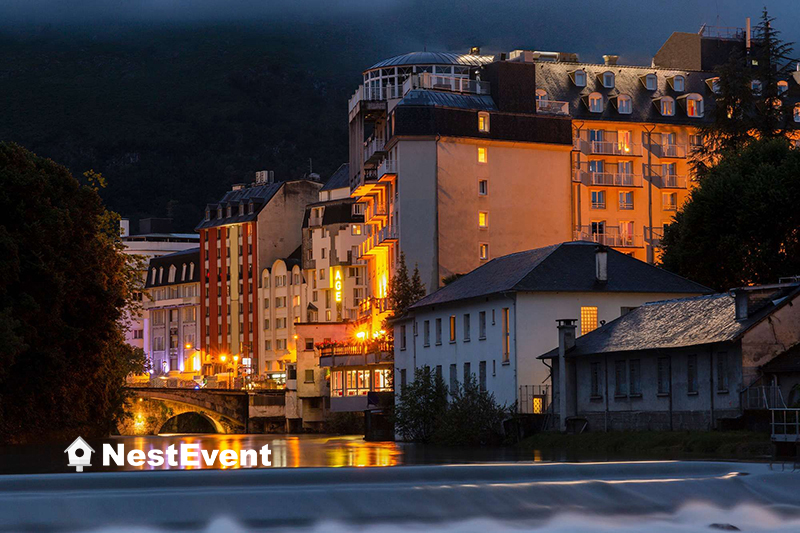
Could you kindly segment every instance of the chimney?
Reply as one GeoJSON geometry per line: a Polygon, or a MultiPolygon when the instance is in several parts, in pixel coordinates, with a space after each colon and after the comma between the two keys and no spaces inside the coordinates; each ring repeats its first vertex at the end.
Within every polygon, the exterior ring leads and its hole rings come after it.
{"type": "Polygon", "coordinates": [[[557,319],[559,340],[559,357],[563,356],[568,350],[575,346],[575,342],[577,325],[577,319],[557,319]]]}
{"type": "Polygon", "coordinates": [[[245,184],[238,183],[240,184],[233,184],[232,187],[232,191],[236,191],[241,190],[245,188],[245,184]]]}
{"type": "Polygon", "coordinates": [[[480,47],[474,46],[470,48],[469,55],[475,56],[479,56],[481,54],[481,50],[480,47]]]}
{"type": "Polygon", "coordinates": [[[265,171],[256,171],[255,185],[266,185],[274,183],[274,171],[269,171],[263,170],[265,171]]]}
{"type": "Polygon", "coordinates": [[[596,281],[604,283],[608,281],[608,256],[607,249],[603,246],[597,246],[595,253],[596,281]]]}
{"type": "Polygon", "coordinates": [[[746,320],[749,315],[749,302],[748,291],[742,288],[733,289],[733,294],[735,302],[735,320],[738,321],[746,320]]]}
{"type": "Polygon", "coordinates": [[[568,417],[567,390],[567,367],[565,353],[571,348],[575,346],[576,326],[577,319],[558,319],[557,324],[559,341],[558,346],[558,401],[560,421],[560,430],[566,430],[566,421],[568,417]]]}
{"type": "Polygon", "coordinates": [[[617,65],[617,63],[619,56],[617,55],[603,55],[604,62],[606,66],[613,66],[617,65]]]}

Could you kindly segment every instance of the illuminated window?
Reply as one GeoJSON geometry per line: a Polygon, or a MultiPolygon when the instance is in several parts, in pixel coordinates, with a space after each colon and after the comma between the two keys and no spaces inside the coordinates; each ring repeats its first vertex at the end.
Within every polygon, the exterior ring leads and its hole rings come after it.
{"type": "Polygon", "coordinates": [[[632,101],[630,96],[626,94],[622,94],[617,97],[617,102],[618,112],[621,114],[632,114],[632,101]]]}
{"type": "Polygon", "coordinates": [[[380,392],[391,392],[391,381],[392,373],[391,369],[377,369],[372,371],[373,373],[373,390],[380,392]]]}
{"type": "Polygon", "coordinates": [[[587,82],[587,76],[585,71],[581,69],[572,72],[570,75],[574,84],[578,87],[585,87],[587,82]]]}
{"type": "Polygon", "coordinates": [[[674,116],[674,99],[670,97],[662,97],[659,101],[659,110],[663,116],[674,116]]]}
{"type": "Polygon", "coordinates": [[[606,88],[614,88],[615,84],[615,77],[614,73],[610,71],[605,71],[607,72],[602,73],[601,78],[602,85],[606,88]]]}
{"type": "Polygon", "coordinates": [[[485,212],[481,211],[478,218],[479,223],[479,227],[483,228],[487,228],[488,226],[488,212],[485,212]]]}
{"type": "Polygon", "coordinates": [[[489,113],[485,112],[478,112],[478,128],[480,132],[488,133],[490,125],[489,120],[489,113]]]}
{"type": "Polygon", "coordinates": [[[510,321],[509,308],[502,308],[502,325],[503,347],[503,363],[509,362],[510,354],[510,321]]]}
{"type": "Polygon", "coordinates": [[[593,306],[582,306],[580,311],[581,321],[581,335],[584,335],[598,328],[598,308],[593,306]]]}
{"type": "Polygon", "coordinates": [[[487,161],[487,149],[484,147],[478,147],[478,162],[481,163],[486,163],[487,161]]]}
{"type": "Polygon", "coordinates": [[[361,235],[362,233],[362,226],[359,224],[355,224],[351,226],[351,234],[354,235],[361,235]]]}
{"type": "Polygon", "coordinates": [[[621,130],[617,132],[617,142],[618,152],[621,154],[627,154],[631,152],[632,148],[632,132],[628,130],[621,130]]]}
{"type": "Polygon", "coordinates": [[[451,315],[449,319],[449,341],[452,343],[456,341],[456,317],[455,315],[451,315]]]}
{"type": "Polygon", "coordinates": [[[657,89],[657,76],[654,74],[648,74],[640,78],[640,79],[645,87],[648,91],[653,91],[657,89]]]}
{"type": "Polygon", "coordinates": [[[788,83],[786,80],[782,80],[777,83],[778,93],[780,96],[788,91],[788,83]]]}
{"type": "Polygon", "coordinates": [[[338,397],[343,397],[343,380],[342,371],[335,371],[331,373],[331,396],[338,397]]]}
{"type": "Polygon", "coordinates": [[[488,194],[488,180],[479,180],[479,195],[480,195],[484,196],[488,194]]]}
{"type": "Polygon", "coordinates": [[[592,113],[603,113],[603,99],[600,93],[595,92],[588,95],[589,109],[592,113]]]}
{"type": "Polygon", "coordinates": [[[486,243],[481,243],[479,246],[479,256],[480,260],[488,260],[489,256],[489,245],[486,243]]]}
{"type": "Polygon", "coordinates": [[[686,97],[686,108],[687,116],[695,118],[703,117],[704,112],[703,99],[701,95],[697,94],[691,94],[686,97]]]}

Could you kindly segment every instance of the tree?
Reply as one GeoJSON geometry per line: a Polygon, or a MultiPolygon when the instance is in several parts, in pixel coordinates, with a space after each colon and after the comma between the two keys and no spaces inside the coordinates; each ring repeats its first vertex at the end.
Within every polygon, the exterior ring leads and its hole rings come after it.
{"type": "Polygon", "coordinates": [[[429,366],[424,366],[415,369],[413,382],[402,386],[400,396],[395,408],[395,420],[397,432],[407,440],[419,442],[429,442],[434,436],[447,408],[447,389],[441,376],[432,371],[429,366]]]}
{"type": "Polygon", "coordinates": [[[800,150],[791,146],[785,137],[753,140],[740,151],[726,151],[691,192],[687,201],[676,215],[674,223],[666,226],[662,243],[664,251],[661,261],[664,268],[719,290],[756,283],[775,283],[779,277],[800,274],[800,150]]]}
{"type": "Polygon", "coordinates": [[[435,434],[434,439],[437,443],[451,445],[474,445],[499,444],[503,438],[502,422],[508,417],[510,410],[506,405],[498,405],[493,394],[481,389],[473,373],[463,384],[458,383],[455,389],[450,391],[451,399],[444,414],[435,434]]]}
{"type": "Polygon", "coordinates": [[[426,292],[424,282],[423,284],[417,265],[410,279],[406,265],[404,253],[401,252],[399,264],[395,274],[389,281],[387,294],[396,318],[405,314],[409,307],[424,296],[426,292]]]}
{"type": "Polygon", "coordinates": [[[0,226],[0,442],[19,442],[46,439],[71,439],[79,434],[86,437],[107,435],[115,419],[123,415],[125,377],[130,373],[143,371],[144,353],[126,344],[120,318],[141,278],[121,250],[118,217],[104,208],[96,189],[103,183],[95,173],[87,177],[94,186],[80,184],[64,167],[34,154],[15,144],[0,143],[0,206],[3,216],[0,226]]]}

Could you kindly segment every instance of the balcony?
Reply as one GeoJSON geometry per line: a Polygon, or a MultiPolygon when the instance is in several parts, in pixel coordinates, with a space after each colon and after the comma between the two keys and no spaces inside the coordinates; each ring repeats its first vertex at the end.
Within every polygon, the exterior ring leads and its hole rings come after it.
{"type": "Polygon", "coordinates": [[[687,157],[687,146],[684,144],[671,144],[661,143],[663,144],[654,143],[647,146],[650,152],[657,157],[661,159],[665,159],[674,158],[683,159],[687,157]]]}
{"type": "Polygon", "coordinates": [[[381,229],[376,231],[361,243],[360,248],[360,257],[375,255],[378,251],[378,250],[398,241],[398,236],[397,231],[395,226],[385,226],[381,229]]]}
{"type": "Polygon", "coordinates": [[[650,169],[650,181],[657,187],[663,189],[687,189],[687,181],[686,176],[674,174],[666,173],[658,166],[652,166],[650,169]]]}
{"type": "Polygon", "coordinates": [[[364,156],[365,164],[377,164],[378,160],[386,155],[385,146],[385,139],[378,137],[370,137],[364,144],[364,156]]]}
{"type": "Polygon", "coordinates": [[[595,140],[590,140],[584,136],[574,139],[574,149],[588,155],[609,155],[614,156],[637,157],[641,156],[641,145],[630,142],[618,140],[601,141],[595,140]]]}
{"type": "Polygon", "coordinates": [[[393,341],[382,340],[375,341],[344,343],[336,343],[320,347],[320,367],[337,367],[360,366],[388,363],[393,361],[394,351],[393,341]]]}
{"type": "Polygon", "coordinates": [[[593,172],[575,169],[574,174],[578,178],[572,180],[583,183],[586,185],[597,186],[628,187],[642,187],[642,176],[637,174],[612,172],[593,172]]]}
{"type": "Polygon", "coordinates": [[[363,102],[376,103],[381,107],[385,107],[385,102],[390,99],[400,98],[404,95],[403,87],[399,85],[395,85],[383,87],[366,87],[361,84],[348,101],[348,112],[351,113],[359,103],[363,102]]]}
{"type": "Polygon", "coordinates": [[[647,243],[654,247],[660,247],[663,236],[663,227],[644,227],[644,238],[647,243]]]}
{"type": "Polygon", "coordinates": [[[536,101],[536,113],[561,116],[569,116],[569,103],[564,101],[546,100],[540,99],[536,101]]]}
{"type": "Polygon", "coordinates": [[[373,314],[382,314],[391,311],[391,306],[388,298],[364,298],[359,305],[359,316],[364,317],[370,316],[373,314]]]}
{"type": "Polygon", "coordinates": [[[397,176],[397,160],[384,159],[378,167],[378,175],[379,181],[387,181],[397,176]]]}
{"type": "Polygon", "coordinates": [[[459,93],[486,95],[490,94],[490,89],[489,82],[460,77],[454,77],[437,75],[430,73],[422,73],[417,75],[413,75],[406,79],[403,85],[402,95],[405,95],[409,90],[419,89],[438,90],[459,93]]]}
{"type": "Polygon", "coordinates": [[[636,235],[620,232],[619,228],[615,226],[605,226],[603,231],[598,231],[590,226],[579,226],[574,230],[573,241],[582,241],[593,242],[616,248],[637,248],[643,246],[641,235],[636,235]]]}

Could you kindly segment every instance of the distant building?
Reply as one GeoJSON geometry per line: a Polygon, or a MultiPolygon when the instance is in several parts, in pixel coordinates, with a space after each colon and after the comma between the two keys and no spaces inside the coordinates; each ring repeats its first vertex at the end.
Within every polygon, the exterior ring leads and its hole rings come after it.
{"type": "Polygon", "coordinates": [[[800,282],[793,281],[776,285],[745,287],[727,293],[647,303],[590,333],[576,338],[576,313],[560,313],[558,347],[539,357],[552,364],[553,406],[562,428],[569,423],[591,430],[714,430],[720,420],[739,418],[752,399],[756,408],[764,392],[761,386],[770,384],[773,373],[781,374],[783,369],[771,366],[800,343],[800,282]]]}
{"type": "Polygon", "coordinates": [[[471,376],[475,378],[481,388],[493,393],[498,403],[517,404],[520,412],[543,412],[547,406],[549,369],[535,358],[558,340],[554,326],[556,319],[566,316],[580,316],[579,333],[586,334],[649,301],[708,293],[708,288],[601,245],[582,242],[568,242],[561,244],[517,253],[497,258],[422,299],[412,306],[406,316],[397,319],[394,328],[394,355],[396,392],[413,379],[416,367],[428,366],[442,377],[451,390],[471,376]]]}
{"type": "Polygon", "coordinates": [[[301,228],[306,205],[317,201],[321,183],[310,180],[275,182],[271,173],[259,172],[255,183],[248,185],[235,185],[219,202],[207,205],[204,220],[196,227],[200,234],[201,273],[201,347],[204,366],[210,369],[215,365],[237,361],[243,373],[251,376],[263,369],[263,363],[258,360],[261,332],[258,291],[262,271],[272,266],[277,260],[287,258],[301,245],[301,228]]]}
{"type": "Polygon", "coordinates": [[[145,350],[149,357],[154,375],[181,372],[199,375],[202,369],[201,364],[199,339],[200,335],[199,321],[200,311],[200,256],[199,247],[150,259],[145,288],[150,298],[143,304],[148,330],[148,344],[145,350]]]}

